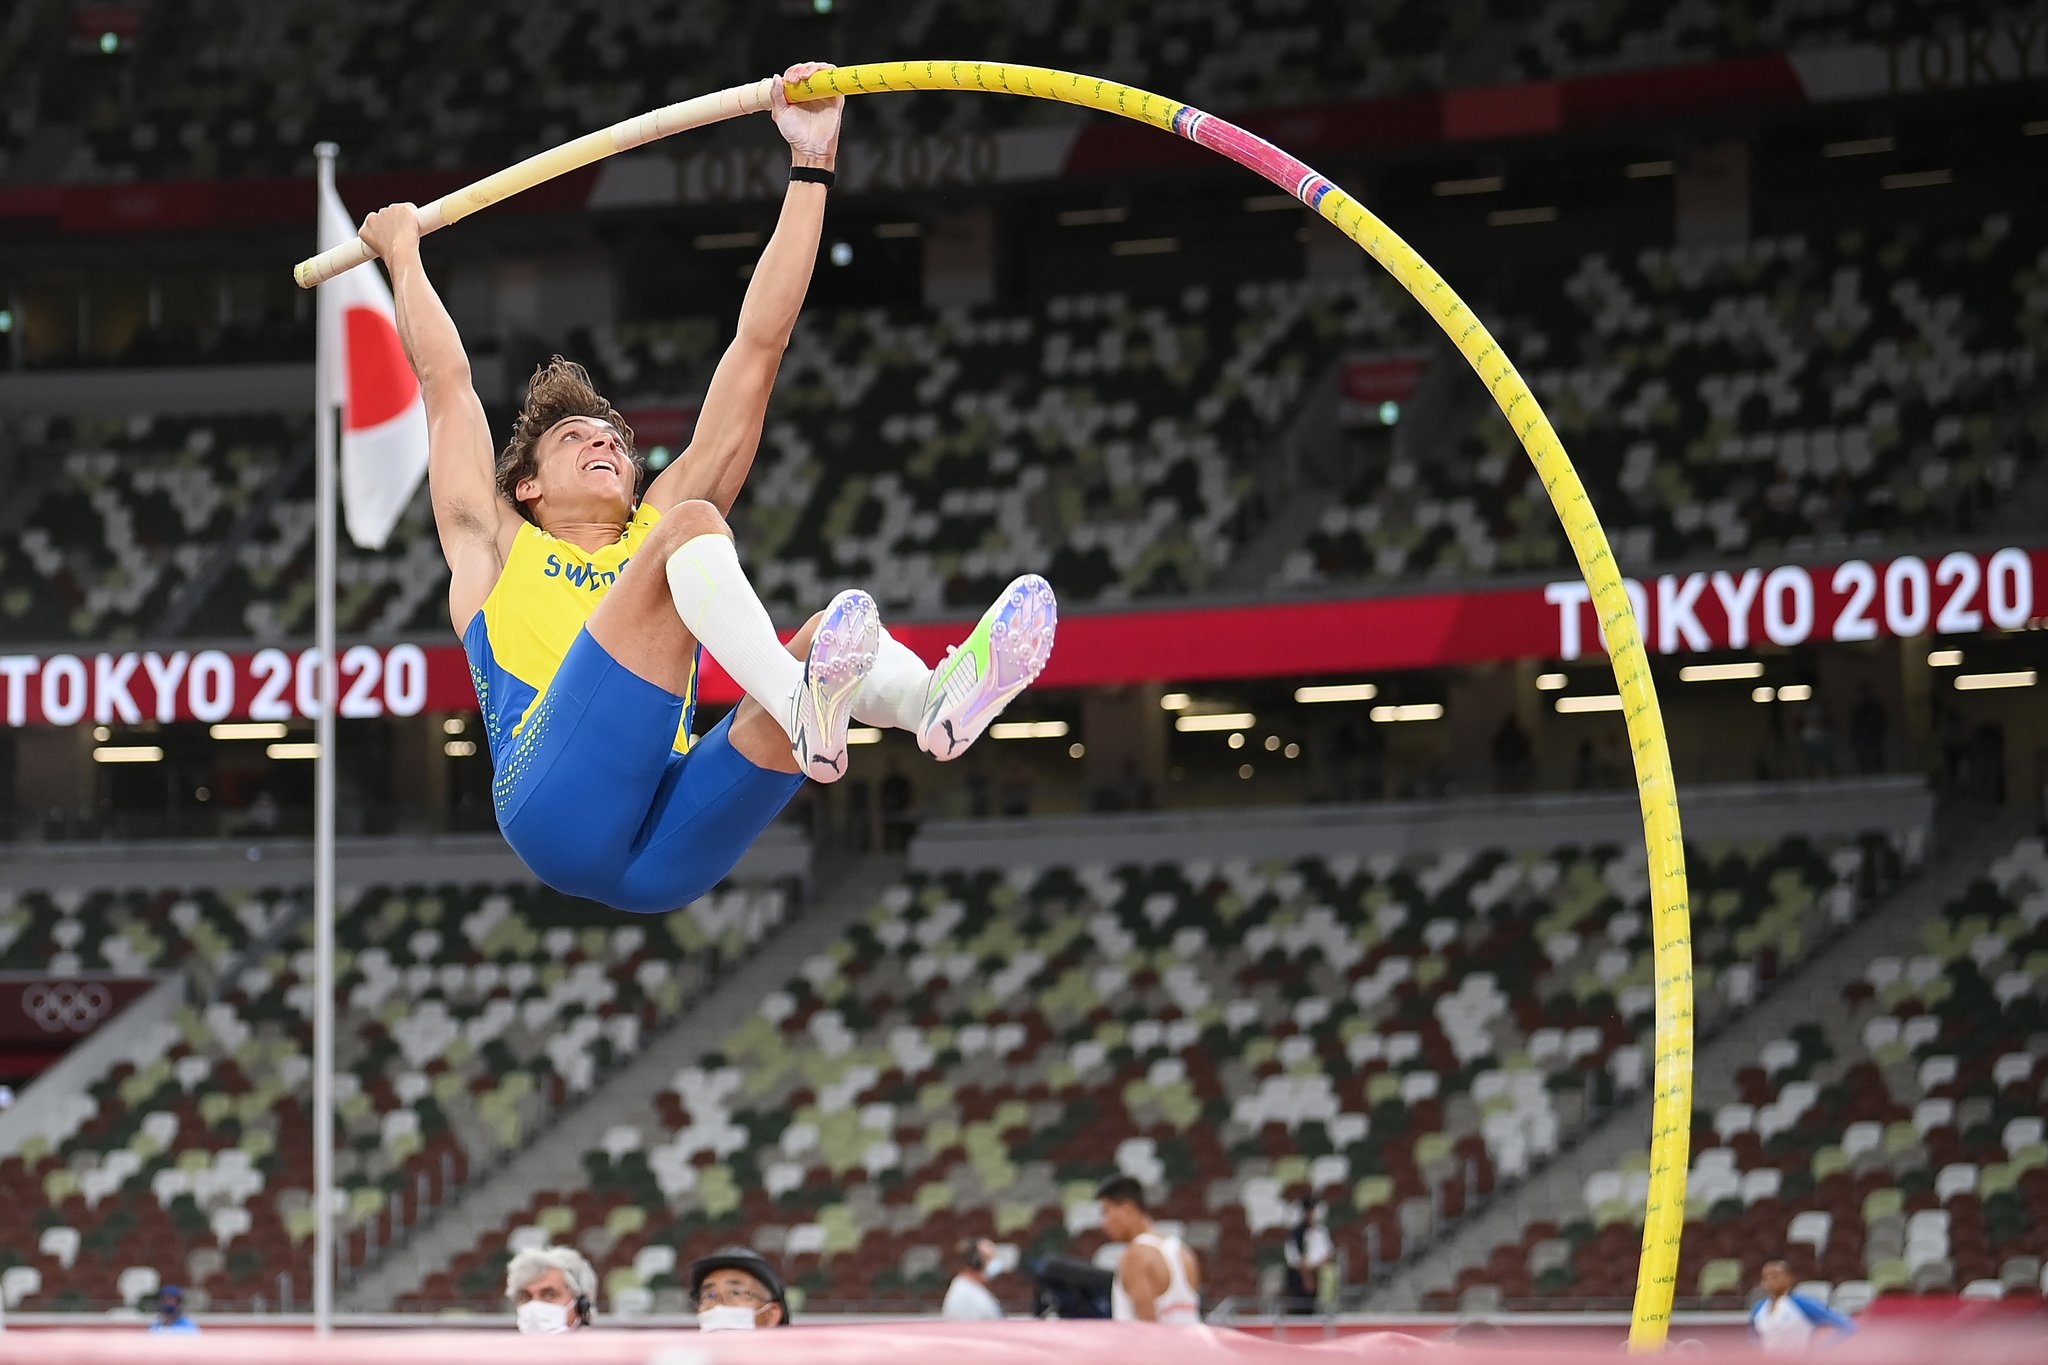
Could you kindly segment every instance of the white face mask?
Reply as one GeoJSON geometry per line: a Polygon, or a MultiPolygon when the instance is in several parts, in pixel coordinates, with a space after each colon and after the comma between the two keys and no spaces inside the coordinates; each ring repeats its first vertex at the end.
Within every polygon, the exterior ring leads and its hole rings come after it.
{"type": "Polygon", "coordinates": [[[1006,1251],[998,1250],[984,1262],[983,1273],[991,1278],[1009,1273],[1013,1268],[1012,1253],[1006,1251]]]}
{"type": "Polygon", "coordinates": [[[515,1317],[520,1334],[559,1334],[569,1330],[569,1309],[564,1305],[533,1300],[518,1306],[515,1317]]]}
{"type": "Polygon", "coordinates": [[[757,1310],[744,1305],[728,1304],[718,1304],[706,1309],[700,1310],[697,1317],[699,1331],[744,1330],[753,1330],[757,1327],[756,1316],[757,1310]]]}

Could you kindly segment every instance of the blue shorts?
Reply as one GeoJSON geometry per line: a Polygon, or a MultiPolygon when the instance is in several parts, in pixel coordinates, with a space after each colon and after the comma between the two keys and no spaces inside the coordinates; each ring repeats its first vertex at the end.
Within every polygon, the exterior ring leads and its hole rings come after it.
{"type": "Polygon", "coordinates": [[[801,775],[760,768],[735,750],[730,740],[731,713],[684,754],[672,748],[687,701],[620,666],[585,630],[578,634],[525,726],[498,760],[495,786],[500,830],[531,871],[555,890],[635,913],[664,913],[698,899],[721,881],[805,782],[801,775]]]}

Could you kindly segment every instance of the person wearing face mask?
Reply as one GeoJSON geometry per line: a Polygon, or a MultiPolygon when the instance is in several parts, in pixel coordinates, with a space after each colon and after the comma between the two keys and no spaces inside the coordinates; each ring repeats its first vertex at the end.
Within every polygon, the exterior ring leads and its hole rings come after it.
{"type": "Polygon", "coordinates": [[[1324,1224],[1321,1202],[1311,1195],[1301,1199],[1299,1220],[1289,1235],[1284,1248],[1287,1308],[1290,1313],[1313,1314],[1321,1296],[1322,1271],[1334,1259],[1334,1245],[1324,1224]]]}
{"type": "Polygon", "coordinates": [[[692,1262],[690,1269],[691,1294],[697,1305],[699,1331],[746,1330],[790,1325],[791,1317],[786,1288],[777,1269],[761,1255],[746,1247],[727,1247],[692,1262]]]}
{"type": "Polygon", "coordinates": [[[957,1270],[945,1293],[941,1313],[942,1319],[959,1321],[998,1320],[1004,1317],[1004,1310],[987,1283],[990,1279],[1011,1269],[1015,1260],[1014,1252],[1001,1248],[986,1238],[962,1240],[955,1248],[957,1270]]]}
{"type": "Polygon", "coordinates": [[[147,1330],[152,1333],[169,1333],[186,1334],[199,1332],[199,1326],[185,1313],[184,1296],[182,1289],[174,1285],[166,1285],[159,1291],[158,1316],[147,1330]]]}
{"type": "Polygon", "coordinates": [[[587,1327],[593,1324],[598,1275],[583,1254],[568,1247],[546,1247],[518,1252],[508,1264],[506,1297],[513,1304],[518,1331],[522,1334],[558,1334],[587,1327]]]}

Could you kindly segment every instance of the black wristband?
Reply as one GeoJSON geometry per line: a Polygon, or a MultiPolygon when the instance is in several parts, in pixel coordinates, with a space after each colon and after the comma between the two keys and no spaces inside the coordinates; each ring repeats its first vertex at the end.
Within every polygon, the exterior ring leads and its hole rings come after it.
{"type": "Polygon", "coordinates": [[[836,173],[828,169],[805,166],[792,166],[789,176],[791,183],[815,183],[829,188],[833,186],[836,180],[836,173]]]}

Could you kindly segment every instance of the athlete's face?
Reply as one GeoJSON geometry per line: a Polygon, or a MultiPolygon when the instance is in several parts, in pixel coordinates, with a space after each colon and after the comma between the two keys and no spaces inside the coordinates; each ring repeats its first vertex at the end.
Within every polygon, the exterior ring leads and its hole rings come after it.
{"type": "Polygon", "coordinates": [[[557,423],[542,436],[535,449],[536,473],[521,481],[517,490],[521,501],[529,501],[551,518],[579,519],[630,515],[639,475],[619,432],[607,422],[587,417],[569,417],[557,423]]]}
{"type": "Polygon", "coordinates": [[[1127,1201],[1104,1199],[1099,1201],[1102,1227],[1106,1236],[1113,1242],[1127,1242],[1143,1231],[1144,1215],[1135,1205],[1127,1201]]]}

